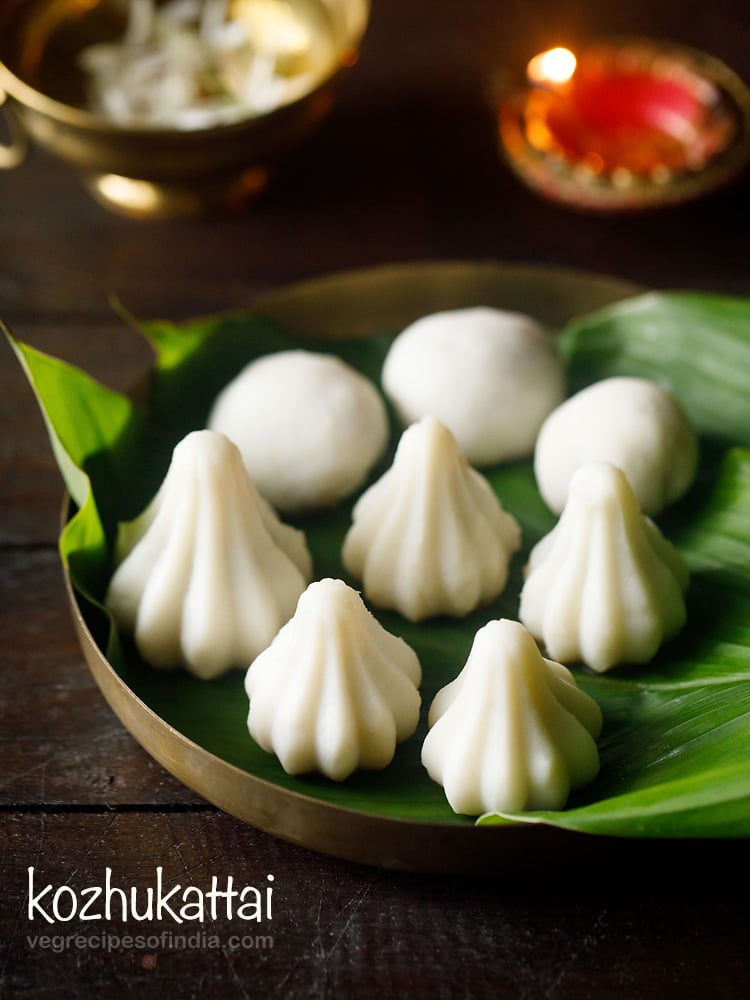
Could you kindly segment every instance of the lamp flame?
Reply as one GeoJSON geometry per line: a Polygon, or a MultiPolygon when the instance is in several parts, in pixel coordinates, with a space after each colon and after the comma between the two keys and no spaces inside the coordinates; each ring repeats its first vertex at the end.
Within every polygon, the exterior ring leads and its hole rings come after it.
{"type": "Polygon", "coordinates": [[[576,68],[576,57],[571,51],[563,47],[556,47],[537,55],[530,60],[527,67],[527,78],[532,85],[561,85],[567,83],[572,77],[576,68]]]}

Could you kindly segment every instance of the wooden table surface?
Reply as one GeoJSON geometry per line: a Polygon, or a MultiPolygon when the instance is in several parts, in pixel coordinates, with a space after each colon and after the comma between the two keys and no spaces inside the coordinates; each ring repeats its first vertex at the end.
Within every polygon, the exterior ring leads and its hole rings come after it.
{"type": "MultiPolygon", "coordinates": [[[[537,874],[477,879],[416,876],[362,868],[288,845],[224,815],[186,789],[149,758],[118,722],[95,687],[72,632],[56,548],[61,482],[32,393],[9,349],[0,349],[0,618],[2,710],[0,792],[0,996],[26,998],[140,995],[169,997],[360,996],[640,998],[746,996],[750,967],[746,892],[733,873],[746,867],[743,844],[631,845],[573,867],[541,863],[537,874]],[[102,932],[163,934],[170,921],[146,925],[56,924],[52,932],[83,935],[55,949],[32,938],[43,931],[27,920],[28,867],[46,882],[80,889],[100,884],[107,866],[120,886],[152,885],[156,866],[163,866],[165,882],[206,885],[212,874],[254,885],[275,874],[273,920],[256,931],[273,938],[229,946],[237,922],[214,925],[220,941],[173,947],[168,940],[98,944],[102,932]]],[[[148,351],[109,308],[113,292],[137,315],[176,318],[248,304],[258,292],[327,272],[394,261],[433,259],[497,259],[585,269],[659,287],[687,287],[749,295],[748,232],[749,176],[704,201],[645,217],[584,217],[544,203],[521,187],[497,159],[492,119],[485,103],[486,83],[498,67],[519,66],[537,50],[589,34],[644,33],[693,44],[714,53],[750,79],[750,21],[745,0],[647,0],[618,5],[570,0],[376,0],[363,53],[330,119],[253,209],[243,217],[140,224],[109,214],[88,198],[69,169],[37,151],[20,170],[0,176],[0,315],[22,339],[76,363],[115,388],[128,387],[149,362],[148,351]]]]}

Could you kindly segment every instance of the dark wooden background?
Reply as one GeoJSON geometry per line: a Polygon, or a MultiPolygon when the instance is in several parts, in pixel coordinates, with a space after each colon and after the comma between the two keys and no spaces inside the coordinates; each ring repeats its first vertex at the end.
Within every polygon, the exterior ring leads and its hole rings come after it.
{"type": "MultiPolygon", "coordinates": [[[[638,998],[746,996],[750,966],[743,844],[618,845],[573,868],[540,859],[540,872],[501,879],[418,877],[364,869],[298,849],[241,824],[204,803],[152,762],[115,719],[90,678],[69,622],[56,550],[61,484],[32,394],[9,350],[0,350],[0,695],[0,995],[25,998],[141,995],[170,997],[361,996],[638,998]],[[119,885],[146,885],[162,864],[166,879],[206,886],[212,874],[258,884],[271,871],[277,878],[271,948],[173,950],[168,947],[53,951],[30,945],[25,905],[26,871],[31,864],[53,884],[96,885],[109,865],[119,885]]],[[[542,202],[522,188],[499,162],[486,97],[489,81],[548,45],[606,33],[644,33],[697,45],[725,60],[750,79],[750,18],[746,0],[632,0],[621,4],[576,0],[377,0],[360,63],[347,80],[334,114],[252,211],[239,218],[139,224],[108,214],[87,197],[67,168],[38,152],[21,169],[0,177],[0,316],[25,340],[75,362],[116,388],[126,388],[149,362],[147,351],[109,308],[113,292],[136,314],[174,318],[247,304],[255,294],[299,278],[383,262],[430,259],[500,259],[588,269],[648,284],[750,294],[748,204],[750,177],[702,202],[657,214],[610,219],[580,216],[542,202]]]]}

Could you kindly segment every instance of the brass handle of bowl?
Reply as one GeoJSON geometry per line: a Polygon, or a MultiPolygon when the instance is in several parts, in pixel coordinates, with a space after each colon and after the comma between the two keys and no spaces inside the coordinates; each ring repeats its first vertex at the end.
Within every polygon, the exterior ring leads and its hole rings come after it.
{"type": "MultiPolygon", "coordinates": [[[[29,144],[28,137],[10,108],[8,108],[5,116],[9,135],[10,142],[0,142],[0,169],[11,169],[22,163],[26,156],[29,144]]],[[[0,110],[7,100],[7,94],[0,87],[0,110]]]]}

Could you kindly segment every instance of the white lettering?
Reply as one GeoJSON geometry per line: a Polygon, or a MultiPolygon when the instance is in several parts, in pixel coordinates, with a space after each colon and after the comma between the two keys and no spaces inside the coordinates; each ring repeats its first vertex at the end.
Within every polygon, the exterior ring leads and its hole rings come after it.
{"type": "Polygon", "coordinates": [[[204,902],[204,896],[200,889],[194,886],[188,886],[184,891],[182,896],[184,904],[180,909],[180,915],[183,920],[196,920],[203,924],[205,919],[204,902]],[[194,902],[189,902],[189,894],[194,894],[196,898],[194,902]]]}
{"type": "Polygon", "coordinates": [[[234,876],[227,876],[223,887],[218,876],[211,876],[210,888],[205,891],[194,885],[183,887],[178,883],[169,888],[164,879],[164,868],[156,867],[156,885],[145,888],[131,887],[124,889],[112,884],[112,868],[105,868],[104,886],[90,886],[76,891],[68,883],[55,888],[51,883],[37,890],[35,886],[35,868],[30,866],[28,870],[27,916],[30,921],[40,919],[48,924],[71,921],[78,916],[81,921],[114,920],[119,917],[122,921],[171,921],[177,924],[193,921],[203,925],[208,918],[214,921],[224,918],[258,922],[272,920],[273,874],[266,875],[267,884],[258,888],[246,884],[241,890],[235,888],[234,876]]]}
{"type": "Polygon", "coordinates": [[[211,889],[205,893],[210,903],[211,920],[218,920],[217,907],[217,902],[219,898],[226,898],[226,916],[230,921],[233,917],[233,908],[232,903],[239,895],[237,890],[233,889],[233,884],[234,880],[232,876],[227,876],[227,889],[223,892],[218,889],[218,878],[212,875],[211,889]]]}
{"type": "Polygon", "coordinates": [[[163,885],[162,881],[163,869],[160,865],[156,870],[157,874],[156,899],[157,899],[157,920],[164,920],[163,910],[166,910],[174,921],[181,924],[182,920],[178,914],[169,906],[168,900],[177,893],[178,893],[181,887],[179,883],[175,886],[165,895],[162,894],[163,885]]]}
{"type": "Polygon", "coordinates": [[[240,919],[262,921],[261,892],[256,888],[251,886],[247,886],[241,891],[240,898],[242,903],[237,910],[237,915],[240,919]],[[245,903],[244,900],[249,894],[253,894],[253,903],[245,903]]]}
{"type": "Polygon", "coordinates": [[[108,921],[112,919],[112,900],[115,895],[119,896],[121,908],[121,914],[123,922],[127,920],[127,896],[124,890],[117,887],[113,887],[111,883],[112,869],[108,867],[105,870],[105,886],[104,890],[105,896],[105,917],[108,921]]]}
{"type": "Polygon", "coordinates": [[[58,888],[53,896],[52,907],[52,911],[56,919],[63,922],[67,922],[75,917],[77,910],[77,897],[73,889],[70,886],[64,885],[58,888]],[[60,913],[58,903],[63,894],[68,894],[71,902],[71,907],[67,917],[60,913]]]}
{"type": "Polygon", "coordinates": [[[102,888],[96,886],[84,888],[81,892],[81,896],[91,895],[91,897],[81,908],[79,916],[81,920],[98,920],[102,918],[100,913],[90,914],[89,910],[93,904],[102,894],[102,888]]]}
{"type": "Polygon", "coordinates": [[[50,924],[54,923],[53,919],[40,907],[39,902],[46,894],[52,890],[52,885],[48,884],[41,892],[34,896],[34,867],[28,867],[29,883],[27,916],[29,920],[34,920],[34,909],[38,910],[40,916],[50,924]]]}

